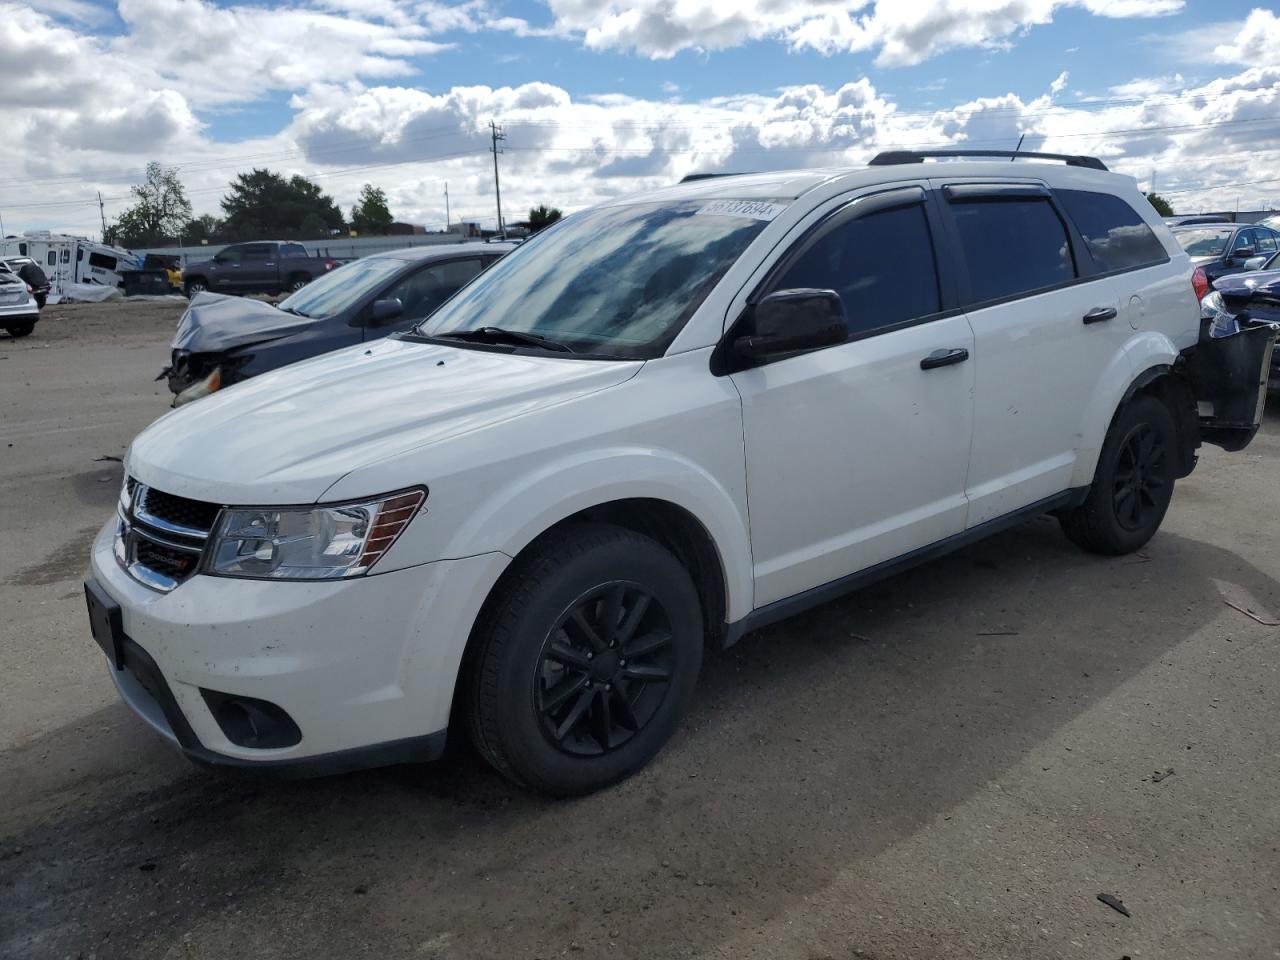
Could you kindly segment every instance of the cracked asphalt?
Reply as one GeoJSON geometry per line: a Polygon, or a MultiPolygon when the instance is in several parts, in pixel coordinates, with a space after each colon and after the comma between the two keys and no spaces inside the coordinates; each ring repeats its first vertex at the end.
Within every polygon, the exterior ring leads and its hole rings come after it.
{"type": "Polygon", "coordinates": [[[103,658],[89,636],[80,586],[90,540],[113,504],[125,445],[167,407],[168,393],[156,382],[180,302],[50,307],[33,337],[0,342],[0,957],[20,958],[493,958],[1004,958],[1280,958],[1280,627],[1280,404],[1273,404],[1262,433],[1242,455],[1204,448],[1199,469],[1178,487],[1164,528],[1140,555],[1106,560],[1077,552],[1046,517],[767,630],[707,659],[693,713],[653,766],[621,786],[575,802],[546,802],[509,787],[457,742],[442,762],[290,784],[193,768],[118,703],[103,658]],[[1129,918],[1097,900],[1104,892],[1124,902],[1129,918]]]}

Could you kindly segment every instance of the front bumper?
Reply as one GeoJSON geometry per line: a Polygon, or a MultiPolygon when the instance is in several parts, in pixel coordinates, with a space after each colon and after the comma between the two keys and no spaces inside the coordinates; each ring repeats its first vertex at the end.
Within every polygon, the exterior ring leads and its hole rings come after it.
{"type": "Polygon", "coordinates": [[[149,724],[198,762],[305,775],[434,758],[442,749],[463,649],[483,600],[508,561],[501,553],[426,564],[381,574],[341,581],[289,582],[194,576],[169,593],[158,593],[133,580],[114,559],[114,521],[100,532],[92,551],[91,574],[105,594],[121,607],[125,665],[121,671],[108,659],[108,668],[122,698],[149,724]],[[298,725],[299,742],[282,748],[253,748],[233,743],[213,713],[204,691],[276,704],[298,725]]]}

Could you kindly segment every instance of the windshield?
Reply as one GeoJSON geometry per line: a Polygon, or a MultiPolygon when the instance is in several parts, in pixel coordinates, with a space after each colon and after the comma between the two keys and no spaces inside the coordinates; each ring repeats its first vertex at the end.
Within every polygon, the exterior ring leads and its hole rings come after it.
{"type": "Polygon", "coordinates": [[[577,213],[526,242],[458,293],[415,331],[421,336],[440,337],[493,328],[545,338],[578,355],[642,359],[660,356],[731,264],[782,206],[775,202],[700,200],[605,207],[577,213]]]}
{"type": "Polygon", "coordinates": [[[1221,256],[1232,233],[1231,229],[1200,227],[1199,228],[1179,229],[1174,231],[1175,237],[1188,255],[1194,257],[1216,257],[1221,256]]]}
{"type": "Polygon", "coordinates": [[[406,266],[405,261],[392,257],[368,257],[342,266],[314,280],[281,302],[278,308],[309,318],[327,317],[341,312],[360,300],[406,266]]]}

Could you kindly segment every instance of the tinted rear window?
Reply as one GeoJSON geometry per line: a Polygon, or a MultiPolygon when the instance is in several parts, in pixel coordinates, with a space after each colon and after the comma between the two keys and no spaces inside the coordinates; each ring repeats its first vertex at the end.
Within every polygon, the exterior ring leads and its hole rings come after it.
{"type": "Polygon", "coordinates": [[[1085,240],[1087,246],[1095,261],[1106,271],[1124,270],[1166,261],[1167,254],[1159,240],[1135,210],[1124,200],[1117,196],[1089,191],[1061,190],[1055,192],[1085,240]]]}
{"type": "Polygon", "coordinates": [[[970,303],[979,303],[1033,291],[1072,280],[1076,275],[1065,227],[1050,203],[1039,199],[961,201],[950,205],[959,231],[970,280],[970,303]]]}

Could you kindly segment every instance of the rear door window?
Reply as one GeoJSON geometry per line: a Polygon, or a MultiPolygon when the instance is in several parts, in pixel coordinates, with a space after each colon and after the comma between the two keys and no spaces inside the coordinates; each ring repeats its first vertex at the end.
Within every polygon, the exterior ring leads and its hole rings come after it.
{"type": "Polygon", "coordinates": [[[1057,190],[1056,195],[1082,235],[1093,259],[1104,272],[1120,271],[1165,262],[1169,257],[1153,232],[1128,202],[1114,195],[1082,190],[1057,190]]]}
{"type": "Polygon", "coordinates": [[[967,305],[1008,298],[1054,286],[1075,279],[1076,272],[1065,225],[1047,198],[1019,197],[1015,199],[967,199],[949,204],[957,227],[967,268],[970,291],[967,305]]]}
{"type": "Polygon", "coordinates": [[[938,275],[932,240],[923,204],[918,203],[856,217],[830,229],[797,258],[771,288],[775,290],[810,288],[835,290],[842,298],[851,336],[855,337],[941,312],[938,275]]]}
{"type": "Polygon", "coordinates": [[[1258,245],[1256,249],[1259,253],[1265,252],[1268,253],[1276,252],[1277,248],[1275,233],[1262,227],[1255,230],[1258,240],[1258,245]]]}
{"type": "Polygon", "coordinates": [[[243,249],[243,258],[246,262],[250,260],[257,261],[262,261],[274,259],[275,249],[272,245],[266,244],[248,244],[243,249]]]}

